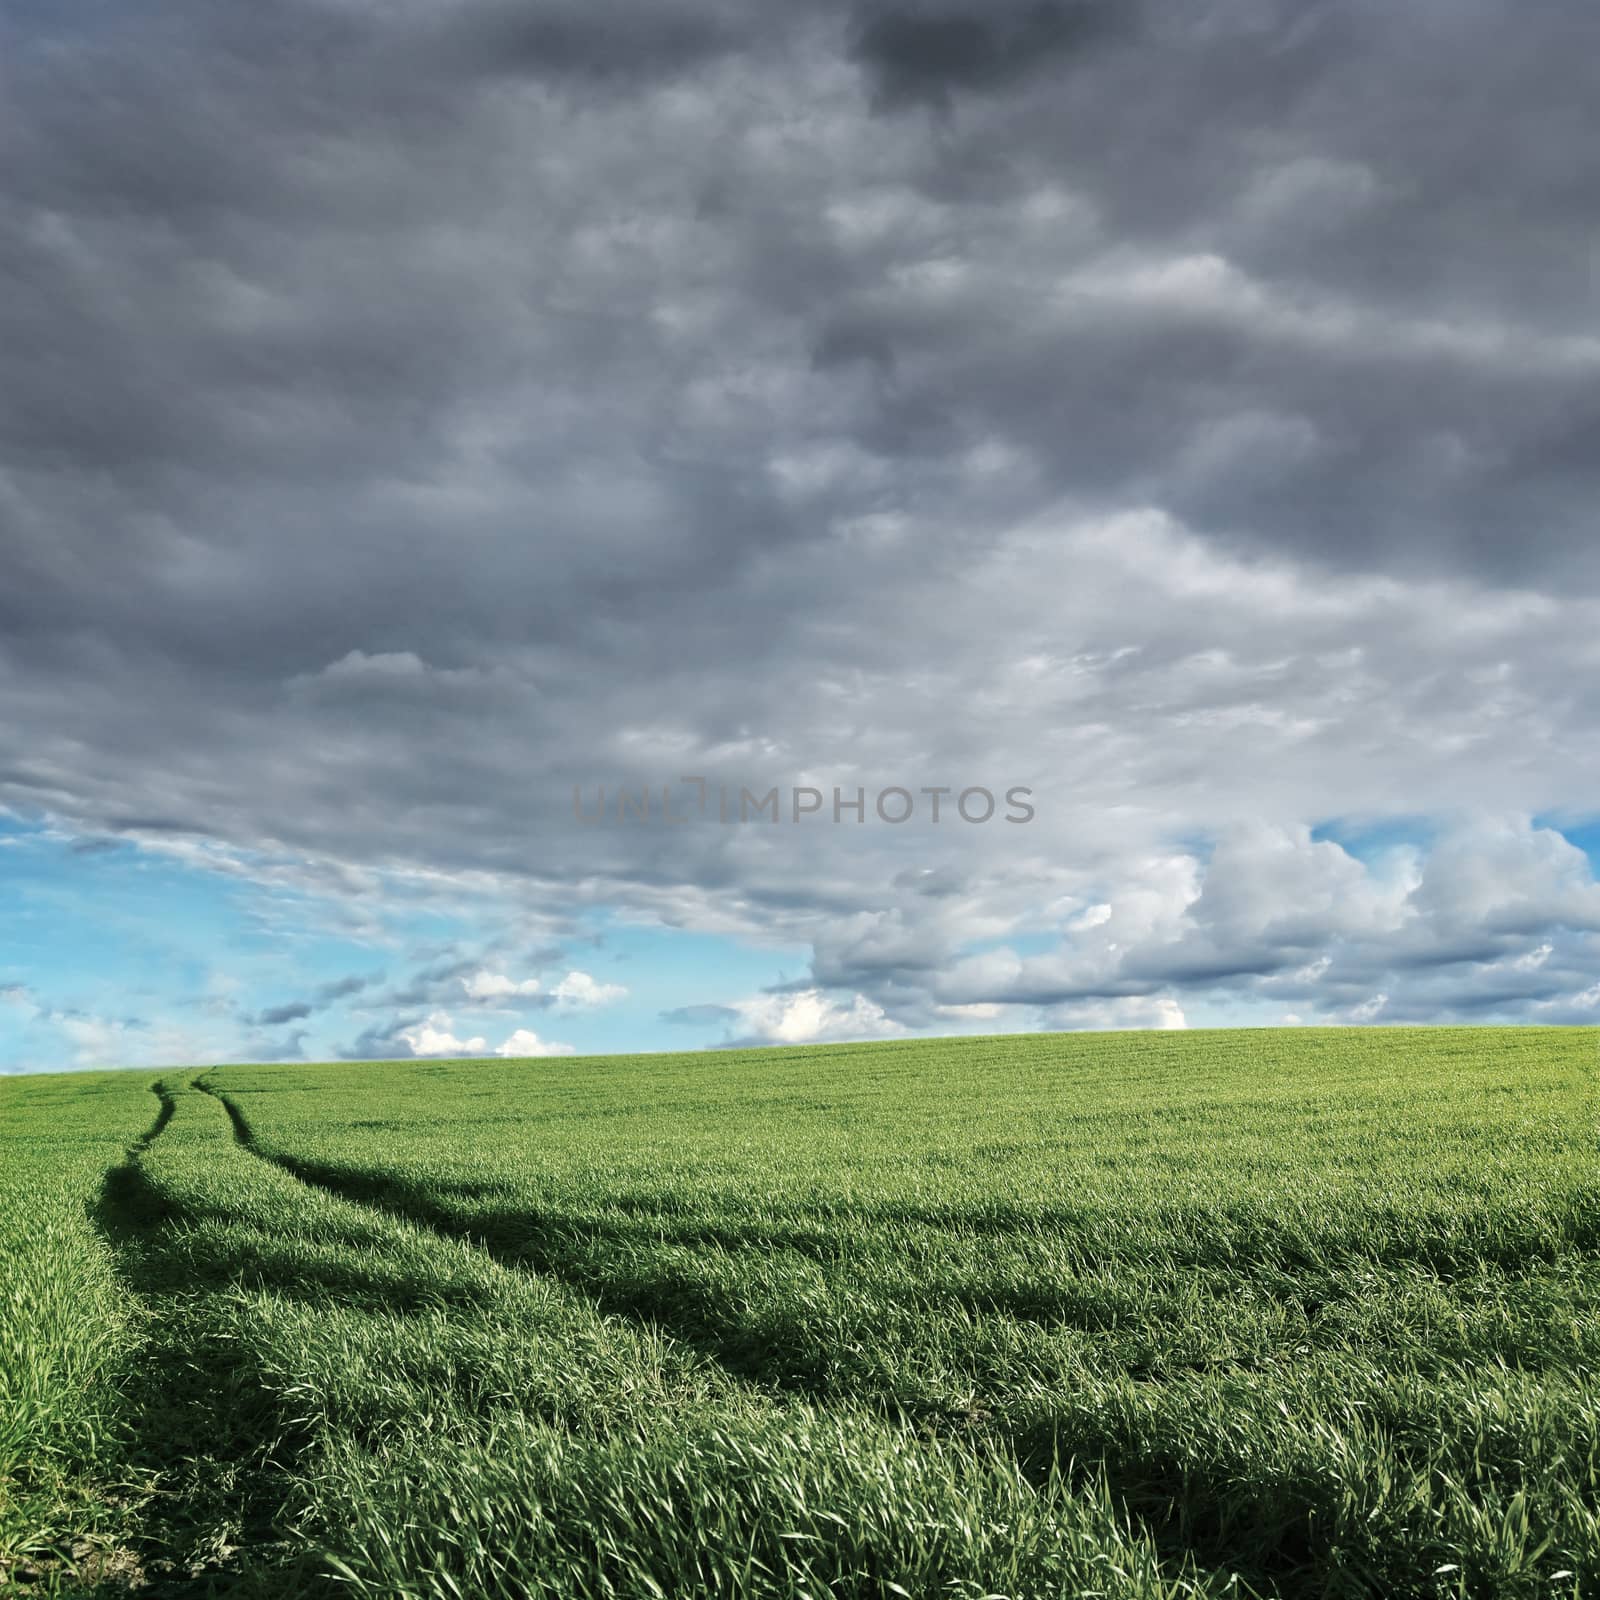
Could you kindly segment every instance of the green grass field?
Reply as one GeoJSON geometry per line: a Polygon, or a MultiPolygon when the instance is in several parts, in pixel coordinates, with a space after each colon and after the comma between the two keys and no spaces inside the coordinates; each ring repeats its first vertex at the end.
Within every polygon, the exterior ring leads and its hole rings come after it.
{"type": "Polygon", "coordinates": [[[1600,1032],[1446,1028],[1031,1036],[632,1058],[256,1067],[25,1078],[0,1081],[0,1588],[14,1593],[401,1597],[1254,1596],[1600,1596],[1600,1032]]]}

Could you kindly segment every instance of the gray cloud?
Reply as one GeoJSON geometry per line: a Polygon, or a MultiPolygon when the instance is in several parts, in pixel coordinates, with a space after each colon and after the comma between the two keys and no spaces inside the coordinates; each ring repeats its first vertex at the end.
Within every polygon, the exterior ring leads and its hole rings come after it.
{"type": "Polygon", "coordinates": [[[751,43],[750,19],[732,7],[665,3],[611,6],[603,14],[576,4],[549,4],[536,8],[502,3],[463,8],[422,33],[427,45],[415,64],[424,71],[435,70],[441,57],[483,77],[576,78],[589,85],[613,82],[625,87],[676,76],[751,43]]]}
{"type": "Polygon", "coordinates": [[[416,1026],[424,1020],[422,1015],[371,1024],[339,1051],[340,1058],[347,1060],[385,1060],[404,1059],[412,1055],[411,1047],[403,1036],[403,1029],[416,1026]]]}
{"type": "Polygon", "coordinates": [[[307,1030],[292,1030],[286,1035],[256,1035],[247,1037],[235,1059],[262,1062],[297,1061],[306,1059],[305,1042],[309,1036],[307,1030]]]}
{"type": "Polygon", "coordinates": [[[262,1010],[254,1020],[259,1026],[272,1027],[295,1021],[303,1020],[311,1016],[314,1008],[309,1002],[293,1002],[262,1010]]]}
{"type": "Polygon", "coordinates": [[[671,1024],[699,1026],[727,1024],[738,1021],[739,1013],[734,1008],[718,1004],[704,1003],[683,1006],[660,1012],[660,1021],[671,1024]]]}
{"type": "Polygon", "coordinates": [[[948,109],[954,91],[995,93],[1031,74],[1042,74],[1061,58],[1079,52],[1107,29],[1116,12],[1098,0],[1030,0],[1024,5],[998,5],[980,9],[883,7],[867,9],[860,19],[853,53],[871,76],[881,101],[888,106],[922,102],[948,109]]]}
{"type": "MultiPolygon", "coordinates": [[[[272,1028],[308,1019],[318,1012],[359,995],[383,981],[383,974],[353,974],[319,985],[310,998],[291,1001],[261,1010],[250,1021],[255,1027],[272,1028]]],[[[303,1031],[293,1035],[292,1055],[299,1056],[299,1042],[306,1036],[303,1031]]]]}
{"type": "Polygon", "coordinates": [[[330,981],[317,989],[317,1000],[324,1005],[354,996],[383,981],[383,973],[351,974],[341,979],[330,981]]]}
{"type": "MultiPolygon", "coordinates": [[[[587,907],[810,946],[813,984],[908,1027],[981,1025],[958,1006],[1151,1021],[1176,991],[1405,1013],[1580,1014],[1592,931],[1586,887],[1552,872],[1527,816],[1592,808],[1600,408],[1588,180],[1596,19],[1589,7],[1209,5],[791,8],[762,17],[727,6],[371,8],[300,0],[282,7],[161,4],[115,20],[0,10],[0,343],[0,804],[320,892],[358,922],[383,895],[492,895],[560,941],[587,907]],[[730,782],[1031,784],[1040,818],[1023,828],[580,828],[571,785],[664,783],[690,771],[730,782]],[[1476,817],[1398,901],[1293,830],[1333,817],[1476,817]],[[1113,961],[1072,921],[1103,902],[1126,934],[1113,961]],[[974,966],[1006,942],[1061,951],[974,966]],[[1482,818],[1524,818],[1498,856],[1482,818]]],[[[449,952],[361,1002],[408,1020],[356,1044],[377,1051],[459,993],[477,958],[449,952]]],[[[362,989],[291,999],[261,1015],[287,1024],[362,989]]]]}

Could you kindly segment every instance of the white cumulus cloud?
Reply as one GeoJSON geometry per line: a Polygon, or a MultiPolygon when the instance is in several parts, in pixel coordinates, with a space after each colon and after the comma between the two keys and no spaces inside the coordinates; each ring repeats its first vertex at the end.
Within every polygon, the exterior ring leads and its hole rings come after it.
{"type": "Polygon", "coordinates": [[[468,997],[477,1001],[490,1001],[509,998],[533,996],[541,993],[541,982],[536,978],[515,980],[506,975],[482,970],[460,980],[468,997]]]}
{"type": "Polygon", "coordinates": [[[755,1042],[779,1044],[845,1041],[889,1037],[905,1032],[902,1026],[889,1019],[884,1009],[858,992],[848,1004],[834,1000],[816,988],[791,993],[766,995],[732,1003],[744,1023],[746,1037],[755,1042]]]}
{"type": "Polygon", "coordinates": [[[401,1029],[398,1035],[410,1048],[415,1057],[456,1057],[484,1054],[487,1042],[482,1036],[464,1040],[455,1037],[451,1030],[453,1026],[452,1018],[444,1011],[433,1011],[425,1020],[410,1027],[401,1029]]]}
{"type": "Polygon", "coordinates": [[[569,972],[554,986],[552,993],[559,1005],[574,1009],[598,1007],[624,998],[628,992],[625,986],[598,982],[589,974],[575,970],[569,972]]]}
{"type": "Polygon", "coordinates": [[[569,1055],[575,1053],[572,1044],[541,1039],[535,1031],[526,1028],[516,1030],[496,1048],[495,1055],[506,1058],[527,1058],[569,1055]]]}

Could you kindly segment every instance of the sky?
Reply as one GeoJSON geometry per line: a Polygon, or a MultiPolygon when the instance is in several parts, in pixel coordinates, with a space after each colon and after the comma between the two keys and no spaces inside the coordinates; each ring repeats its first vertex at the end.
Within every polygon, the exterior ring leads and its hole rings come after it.
{"type": "Polygon", "coordinates": [[[313,0],[0,3],[0,1072],[215,1061],[561,1054],[1048,1029],[1337,1023],[1600,1022],[1600,194],[1593,81],[1600,13],[1589,1],[992,0],[613,0],[313,0]]]}

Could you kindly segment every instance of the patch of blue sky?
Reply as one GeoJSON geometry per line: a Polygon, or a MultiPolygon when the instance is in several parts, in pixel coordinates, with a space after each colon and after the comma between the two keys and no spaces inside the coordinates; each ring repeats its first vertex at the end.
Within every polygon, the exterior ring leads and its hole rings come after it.
{"type": "Polygon", "coordinates": [[[1356,859],[1368,864],[1400,850],[1408,850],[1426,854],[1432,847],[1438,835],[1438,825],[1434,820],[1422,815],[1375,817],[1355,815],[1324,820],[1310,829],[1313,841],[1332,841],[1356,859]]]}
{"type": "MultiPolygon", "coordinates": [[[[114,1039],[204,1037],[207,1058],[234,1059],[296,1047],[311,1059],[335,1059],[366,1027],[405,1020],[403,1009],[384,1012],[383,994],[431,963],[501,946],[516,917],[507,905],[463,897],[443,907],[386,894],[377,910],[211,866],[203,853],[181,855],[131,840],[85,837],[10,815],[0,815],[0,993],[0,1072],[85,1065],[67,1020],[101,1019],[114,1039]],[[320,992],[355,976],[369,981],[352,993],[331,997],[320,992]],[[309,1013],[269,1023],[262,1017],[305,1006],[309,1013]]],[[[692,1010],[689,1024],[662,1021],[666,1012],[720,1007],[808,977],[809,949],[640,923],[601,909],[586,915],[561,952],[537,969],[512,971],[488,955],[482,965],[519,983],[537,977],[542,991],[535,1001],[482,1005],[465,990],[441,1000],[458,1038],[484,1037],[492,1050],[520,1027],[588,1054],[692,1047],[719,1042],[728,1026],[715,1010],[692,1010]],[[594,1006],[542,1003],[570,971],[581,971],[604,989],[626,990],[594,1006]]]]}
{"type": "MultiPolygon", "coordinates": [[[[1423,814],[1397,817],[1340,817],[1321,822],[1312,829],[1313,840],[1331,839],[1357,859],[1369,863],[1402,848],[1426,855],[1438,839],[1443,824],[1423,814]]],[[[1586,853],[1593,868],[1600,874],[1600,812],[1553,812],[1534,815],[1534,827],[1553,829],[1586,853]]]]}
{"type": "Polygon", "coordinates": [[[213,872],[198,871],[177,860],[127,844],[78,841],[55,830],[8,822],[0,845],[0,971],[4,982],[46,991],[57,1004],[103,1008],[108,990],[132,997],[203,990],[214,970],[214,958],[224,944],[235,957],[252,955],[261,941],[238,909],[238,884],[213,872]]]}
{"type": "Polygon", "coordinates": [[[242,1030],[249,1016],[330,979],[381,967],[382,955],[363,939],[306,931],[305,924],[271,915],[278,892],[176,855],[127,840],[82,837],[15,817],[0,818],[0,988],[12,992],[0,1021],[0,1067],[82,1064],[52,1053],[51,1027],[64,1016],[97,1017],[139,1028],[176,1027],[200,1013],[212,1019],[207,1033],[216,1036],[228,1017],[242,1030]]]}
{"type": "Polygon", "coordinates": [[[1587,855],[1592,869],[1600,876],[1600,813],[1566,813],[1537,814],[1533,819],[1535,826],[1554,829],[1587,855]]]}
{"type": "Polygon", "coordinates": [[[566,961],[547,975],[552,985],[567,967],[585,972],[598,983],[626,987],[626,997],[594,1009],[529,1011],[525,1024],[545,1036],[571,1044],[582,1053],[685,1049],[717,1041],[728,1031],[727,1022],[700,1008],[728,1007],[770,989],[809,979],[809,949],[803,945],[760,945],[727,935],[635,923],[603,910],[586,919],[586,937],[569,943],[566,961]],[[664,1022],[664,1014],[688,1011],[692,1020],[664,1022]]]}

